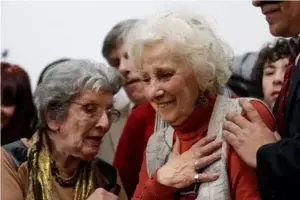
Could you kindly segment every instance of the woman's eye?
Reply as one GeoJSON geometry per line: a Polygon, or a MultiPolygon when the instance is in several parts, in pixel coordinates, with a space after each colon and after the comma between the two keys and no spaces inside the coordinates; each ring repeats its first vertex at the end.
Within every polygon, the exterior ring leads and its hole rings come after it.
{"type": "Polygon", "coordinates": [[[150,82],[150,77],[146,75],[143,76],[143,81],[147,83],[150,82]]]}
{"type": "Polygon", "coordinates": [[[85,106],[84,107],[84,108],[86,112],[92,114],[90,113],[94,113],[96,108],[94,107],[96,106],[91,105],[87,105],[85,106]]]}
{"type": "Polygon", "coordinates": [[[150,82],[150,78],[143,78],[143,81],[147,83],[150,82]]]}
{"type": "Polygon", "coordinates": [[[167,74],[162,74],[160,78],[161,79],[166,80],[170,79],[173,75],[172,73],[165,73],[167,74]]]}
{"type": "Polygon", "coordinates": [[[109,62],[109,63],[112,67],[117,68],[119,67],[120,63],[120,59],[114,59],[110,61],[109,62]]]}
{"type": "Polygon", "coordinates": [[[129,56],[127,52],[126,51],[123,55],[126,60],[128,60],[129,56]]]}

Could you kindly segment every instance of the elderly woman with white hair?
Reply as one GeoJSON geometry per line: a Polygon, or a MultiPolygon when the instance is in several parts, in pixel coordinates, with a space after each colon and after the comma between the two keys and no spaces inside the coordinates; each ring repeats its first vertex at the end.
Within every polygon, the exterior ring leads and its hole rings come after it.
{"type": "Polygon", "coordinates": [[[112,166],[95,157],[99,149],[103,137],[110,127],[112,122],[118,119],[120,112],[113,107],[113,97],[119,90],[123,83],[123,78],[117,71],[102,64],[87,60],[69,60],[52,67],[45,75],[41,83],[37,87],[34,97],[39,119],[37,131],[30,141],[27,161],[18,166],[14,166],[12,153],[1,148],[1,177],[2,181],[1,188],[1,200],[7,200],[104,200],[127,199],[117,172],[112,166]]]}
{"type": "MultiPolygon", "coordinates": [[[[220,199],[253,200],[259,199],[257,188],[255,170],[245,164],[231,147],[222,141],[222,126],[226,112],[231,111],[242,112],[237,99],[227,98],[222,94],[223,89],[231,74],[232,51],[217,35],[203,17],[189,13],[172,12],[152,17],[139,23],[131,32],[128,37],[127,44],[129,55],[141,73],[145,84],[145,96],[160,117],[170,125],[156,130],[150,138],[145,151],[145,155],[140,174],[139,183],[136,188],[133,199],[195,199],[202,200],[206,199],[215,200],[220,199]]],[[[259,112],[268,126],[273,129],[274,121],[271,113],[263,103],[253,98],[252,103],[259,112]]]]}

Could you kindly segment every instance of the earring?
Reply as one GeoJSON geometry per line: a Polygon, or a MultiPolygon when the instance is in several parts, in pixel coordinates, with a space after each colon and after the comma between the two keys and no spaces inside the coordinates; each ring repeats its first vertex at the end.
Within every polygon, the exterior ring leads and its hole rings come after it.
{"type": "Polygon", "coordinates": [[[207,98],[203,97],[200,97],[198,103],[203,106],[207,106],[208,105],[208,101],[207,98]]]}
{"type": "Polygon", "coordinates": [[[203,106],[207,106],[208,104],[208,99],[205,97],[203,97],[205,96],[201,94],[201,96],[200,94],[197,100],[197,104],[199,104],[203,106]]]}

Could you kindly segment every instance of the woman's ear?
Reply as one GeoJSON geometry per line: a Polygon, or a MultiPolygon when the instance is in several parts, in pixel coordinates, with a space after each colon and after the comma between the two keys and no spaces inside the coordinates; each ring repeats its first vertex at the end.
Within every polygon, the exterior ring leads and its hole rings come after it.
{"type": "Polygon", "coordinates": [[[46,122],[48,127],[50,128],[48,129],[55,131],[59,130],[59,129],[60,123],[59,125],[59,120],[56,119],[55,114],[56,113],[50,112],[46,112],[45,115],[46,122]]]}

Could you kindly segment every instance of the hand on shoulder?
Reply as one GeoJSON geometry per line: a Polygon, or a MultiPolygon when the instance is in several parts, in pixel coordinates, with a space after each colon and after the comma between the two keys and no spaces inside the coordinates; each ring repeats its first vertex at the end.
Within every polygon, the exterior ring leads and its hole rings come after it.
{"type": "Polygon", "coordinates": [[[275,125],[276,125],[274,117],[270,111],[262,102],[258,101],[249,101],[245,99],[240,99],[239,102],[244,112],[241,116],[241,114],[228,113],[226,117],[226,121],[224,122],[223,129],[224,136],[226,140],[235,150],[242,159],[250,166],[256,168],[256,154],[259,148],[267,144],[274,143],[278,141],[279,139],[275,132],[275,125]]]}

